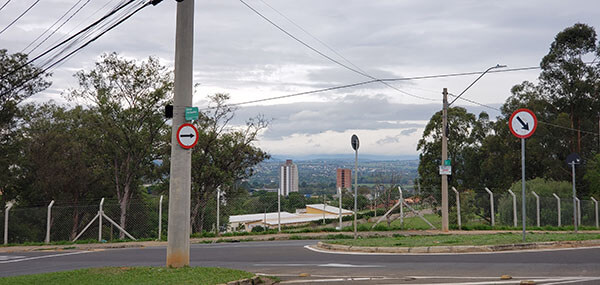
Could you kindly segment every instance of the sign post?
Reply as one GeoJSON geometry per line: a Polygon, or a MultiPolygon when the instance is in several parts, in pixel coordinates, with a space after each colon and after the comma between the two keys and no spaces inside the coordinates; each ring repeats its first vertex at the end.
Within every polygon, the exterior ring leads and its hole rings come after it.
{"type": "Polygon", "coordinates": [[[571,153],[573,154],[568,155],[566,159],[567,165],[571,166],[572,174],[572,183],[573,205],[573,212],[574,230],[576,234],[578,230],[578,228],[579,222],[577,218],[578,216],[578,212],[579,210],[577,206],[576,185],[575,167],[580,164],[581,160],[580,156],[576,153],[571,153]]]}
{"type": "Polygon", "coordinates": [[[521,139],[521,149],[522,171],[522,229],[523,243],[526,239],[526,207],[525,184],[525,139],[530,137],[535,131],[537,127],[537,119],[535,115],[531,110],[522,108],[514,111],[509,120],[509,127],[512,134],[521,139]]]}

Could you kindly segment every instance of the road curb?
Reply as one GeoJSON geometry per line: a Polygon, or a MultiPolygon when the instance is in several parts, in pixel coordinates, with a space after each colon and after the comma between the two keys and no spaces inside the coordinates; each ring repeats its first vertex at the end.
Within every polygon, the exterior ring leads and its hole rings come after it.
{"type": "Polygon", "coordinates": [[[348,252],[377,253],[458,253],[496,252],[520,250],[550,249],[563,248],[593,247],[600,246],[600,240],[585,240],[583,241],[563,241],[547,242],[525,243],[498,245],[480,246],[441,246],[419,247],[371,247],[353,246],[334,244],[323,242],[318,242],[316,247],[324,250],[348,252]]]}

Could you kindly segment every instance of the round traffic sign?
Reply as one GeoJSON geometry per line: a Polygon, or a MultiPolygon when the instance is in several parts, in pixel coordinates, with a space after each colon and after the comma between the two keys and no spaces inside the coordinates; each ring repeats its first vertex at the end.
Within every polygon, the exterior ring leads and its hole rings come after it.
{"type": "Polygon", "coordinates": [[[357,135],[353,134],[351,138],[351,142],[352,148],[356,151],[358,150],[359,146],[359,139],[357,135]]]}
{"type": "Polygon", "coordinates": [[[511,116],[509,120],[509,127],[512,134],[517,137],[524,139],[530,137],[535,131],[537,127],[537,119],[535,115],[532,111],[528,109],[523,108],[515,111],[511,116]]]}
{"type": "Polygon", "coordinates": [[[180,146],[185,149],[189,149],[194,147],[198,141],[198,132],[194,125],[187,123],[181,125],[178,129],[177,134],[177,140],[180,146]]]}

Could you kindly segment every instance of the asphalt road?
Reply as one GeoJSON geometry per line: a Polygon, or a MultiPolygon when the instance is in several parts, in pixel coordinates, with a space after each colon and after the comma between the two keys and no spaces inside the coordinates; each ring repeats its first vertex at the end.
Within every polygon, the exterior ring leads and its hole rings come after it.
{"type": "MultiPolygon", "coordinates": [[[[552,251],[467,254],[407,255],[347,254],[326,253],[310,250],[306,246],[314,245],[317,241],[273,241],[269,242],[257,242],[202,244],[191,245],[191,265],[227,267],[278,276],[286,283],[311,284],[407,284],[440,283],[463,284],[488,284],[499,281],[499,277],[505,274],[510,275],[515,278],[500,284],[517,284],[521,280],[536,280],[538,284],[600,284],[600,248],[573,249],[552,251]],[[298,277],[303,273],[309,273],[309,277],[298,277]]],[[[0,253],[0,276],[7,276],[59,271],[91,267],[114,266],[164,266],[166,257],[166,249],[162,247],[148,247],[144,248],[112,249],[97,251],[69,251],[0,253]]]]}

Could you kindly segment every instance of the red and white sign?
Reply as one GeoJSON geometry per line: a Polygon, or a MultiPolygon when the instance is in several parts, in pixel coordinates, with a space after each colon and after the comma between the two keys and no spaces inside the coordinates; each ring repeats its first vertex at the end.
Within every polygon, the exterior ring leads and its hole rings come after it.
{"type": "Polygon", "coordinates": [[[194,147],[197,143],[198,141],[198,132],[194,125],[187,123],[181,125],[178,129],[177,134],[177,140],[180,146],[185,149],[190,149],[194,147]]]}
{"type": "Polygon", "coordinates": [[[525,139],[531,136],[536,130],[538,121],[535,115],[532,111],[528,109],[523,108],[515,111],[511,116],[509,120],[509,127],[512,134],[518,138],[525,139]]]}

